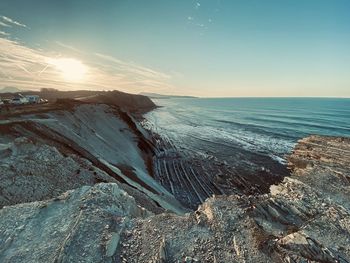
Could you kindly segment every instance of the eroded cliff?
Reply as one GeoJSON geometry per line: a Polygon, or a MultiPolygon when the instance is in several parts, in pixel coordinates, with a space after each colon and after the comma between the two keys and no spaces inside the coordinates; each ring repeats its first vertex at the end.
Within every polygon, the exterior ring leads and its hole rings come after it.
{"type": "Polygon", "coordinates": [[[150,149],[139,145],[150,143],[143,135],[140,127],[136,127],[131,116],[126,112],[112,105],[89,103],[79,103],[71,101],[68,109],[64,103],[61,108],[56,106],[49,111],[21,114],[12,116],[0,121],[0,149],[1,159],[0,206],[32,201],[42,200],[54,197],[69,189],[73,189],[85,185],[91,185],[101,182],[119,182],[124,189],[136,196],[138,201],[152,211],[161,211],[165,209],[178,213],[186,211],[174,197],[151,177],[147,161],[151,157],[149,153],[150,149]]]}
{"type": "Polygon", "coordinates": [[[276,185],[271,186],[269,194],[241,195],[222,195],[209,197],[195,212],[189,212],[149,174],[146,157],[152,143],[144,132],[127,113],[110,105],[84,103],[65,109],[56,108],[45,112],[13,116],[1,121],[1,163],[0,167],[1,185],[0,234],[0,262],[311,262],[349,262],[350,254],[350,139],[344,138],[313,136],[300,140],[289,159],[289,166],[293,174],[276,185]]]}

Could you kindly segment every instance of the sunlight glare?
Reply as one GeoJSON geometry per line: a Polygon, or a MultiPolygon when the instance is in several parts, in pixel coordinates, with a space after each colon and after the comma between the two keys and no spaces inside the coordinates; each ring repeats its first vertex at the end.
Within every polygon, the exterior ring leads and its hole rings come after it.
{"type": "Polygon", "coordinates": [[[63,78],[67,81],[74,82],[78,82],[84,80],[85,77],[87,72],[87,66],[85,65],[80,61],[76,59],[70,58],[55,58],[49,60],[49,64],[53,65],[55,68],[59,70],[62,75],[63,78]]]}

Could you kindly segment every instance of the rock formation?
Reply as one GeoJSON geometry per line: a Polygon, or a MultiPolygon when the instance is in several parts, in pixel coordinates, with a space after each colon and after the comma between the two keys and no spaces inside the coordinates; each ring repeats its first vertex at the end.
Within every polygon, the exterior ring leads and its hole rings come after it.
{"type": "Polygon", "coordinates": [[[349,198],[350,148],[350,139],[312,136],[300,141],[295,150],[289,159],[289,164],[293,171],[293,176],[285,178],[282,184],[271,186],[271,194],[256,196],[218,196],[210,198],[193,213],[182,216],[167,214],[156,215],[146,219],[134,219],[123,235],[121,257],[128,260],[124,262],[146,262],[155,261],[159,256],[158,249],[166,242],[167,254],[167,262],[186,262],[186,258],[192,258],[192,262],[305,262],[309,261],[320,262],[348,262],[350,257],[350,223],[349,198]]]}
{"type": "Polygon", "coordinates": [[[71,101],[69,109],[65,103],[59,108],[54,104],[55,110],[39,112],[10,116],[5,120],[0,121],[0,154],[2,158],[0,166],[1,175],[0,189],[3,193],[0,198],[0,205],[7,205],[50,198],[58,195],[67,190],[72,189],[85,185],[92,185],[99,182],[120,182],[123,188],[137,196],[137,201],[148,207],[152,211],[164,209],[179,213],[186,211],[174,197],[151,177],[147,161],[149,157],[149,150],[146,145],[148,140],[144,136],[140,127],[136,127],[132,117],[118,107],[104,104],[82,104],[71,101]]]}
{"type": "Polygon", "coordinates": [[[0,262],[102,262],[119,262],[115,257],[121,233],[130,219],[134,217],[140,218],[149,216],[149,212],[137,205],[134,199],[127,194],[114,183],[101,183],[94,187],[86,186],[67,192],[52,200],[29,203],[6,207],[0,210],[0,262]]]}
{"type": "Polygon", "coordinates": [[[193,213],[185,209],[150,176],[146,157],[151,149],[147,135],[128,115],[109,105],[82,104],[74,106],[68,110],[57,109],[46,112],[10,117],[0,122],[0,201],[2,208],[0,212],[0,262],[212,262],[350,262],[350,138],[311,136],[299,141],[289,159],[289,164],[292,174],[280,183],[271,186],[268,194],[215,195],[205,200],[193,213]]]}

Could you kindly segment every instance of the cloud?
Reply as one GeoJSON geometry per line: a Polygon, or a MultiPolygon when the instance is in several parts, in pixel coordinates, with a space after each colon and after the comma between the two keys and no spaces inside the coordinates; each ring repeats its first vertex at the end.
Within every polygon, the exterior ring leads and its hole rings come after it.
{"type": "Polygon", "coordinates": [[[66,44],[62,42],[58,41],[55,41],[55,42],[57,45],[66,49],[68,49],[78,53],[82,53],[82,51],[77,48],[74,47],[66,44]]]}
{"type": "Polygon", "coordinates": [[[11,26],[5,23],[0,21],[0,26],[7,27],[11,27],[11,26]]]}
{"type": "Polygon", "coordinates": [[[150,69],[151,68],[144,67],[131,62],[125,62],[111,56],[99,53],[95,53],[96,56],[106,61],[112,62],[112,66],[113,65],[121,70],[125,72],[127,72],[147,78],[156,79],[162,79],[164,80],[169,79],[172,77],[170,75],[150,69]]]}
{"type": "MultiPolygon", "coordinates": [[[[1,16],[1,17],[3,20],[4,21],[7,23],[18,26],[22,27],[27,28],[27,25],[21,23],[10,18],[6,16],[1,16]]],[[[4,24],[3,22],[2,24],[4,24]]],[[[7,25],[8,27],[8,24],[7,25]]]]}
{"type": "Polygon", "coordinates": [[[0,31],[0,35],[7,36],[11,35],[10,34],[6,32],[2,31],[0,31]]]}
{"type": "Polygon", "coordinates": [[[126,62],[110,56],[101,53],[89,54],[82,52],[74,58],[79,60],[86,66],[87,70],[86,76],[79,82],[68,82],[57,68],[48,63],[54,59],[68,57],[61,54],[59,56],[55,53],[30,48],[17,41],[7,39],[0,36],[0,86],[14,86],[19,88],[37,90],[41,88],[55,88],[63,90],[78,89],[103,90],[109,90],[116,89],[128,92],[137,93],[143,91],[157,92],[172,89],[174,88],[168,83],[172,76],[132,62],[126,62]]]}

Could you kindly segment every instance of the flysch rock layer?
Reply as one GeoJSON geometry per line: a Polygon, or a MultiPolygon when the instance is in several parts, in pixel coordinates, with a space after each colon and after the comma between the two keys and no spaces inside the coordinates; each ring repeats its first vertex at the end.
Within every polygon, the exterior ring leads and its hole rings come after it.
{"type": "Polygon", "coordinates": [[[292,170],[292,177],[286,177],[281,184],[272,186],[269,194],[258,196],[219,196],[208,199],[196,212],[182,216],[167,214],[155,215],[145,219],[136,218],[129,223],[127,230],[122,234],[120,257],[120,262],[350,262],[350,213],[349,206],[350,140],[345,138],[312,136],[299,141],[289,160],[289,165],[292,170]]]}
{"type": "Polygon", "coordinates": [[[137,199],[138,203],[144,205],[153,212],[168,210],[178,213],[182,213],[187,210],[164,188],[151,177],[149,171],[152,167],[147,167],[147,159],[151,158],[151,150],[146,147],[148,142],[139,129],[131,125],[136,125],[130,116],[117,107],[103,104],[82,104],[74,102],[70,109],[57,109],[40,113],[11,116],[4,120],[0,120],[0,206],[9,205],[26,202],[43,200],[54,197],[66,191],[86,185],[92,185],[99,182],[120,182],[125,190],[137,199]]]}
{"type": "Polygon", "coordinates": [[[0,262],[178,262],[350,262],[350,211],[349,207],[350,139],[330,137],[311,136],[300,141],[289,159],[289,165],[292,170],[292,177],[286,177],[282,183],[271,186],[270,193],[258,196],[214,196],[206,200],[195,212],[179,215],[170,212],[154,214],[139,206],[131,196],[114,183],[104,183],[69,191],[52,200],[7,206],[0,210],[0,262]]]}

